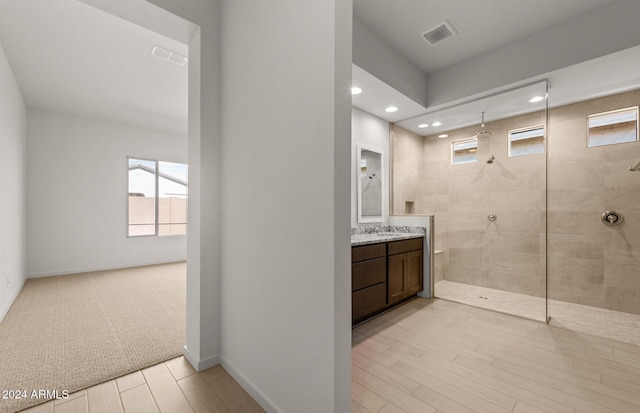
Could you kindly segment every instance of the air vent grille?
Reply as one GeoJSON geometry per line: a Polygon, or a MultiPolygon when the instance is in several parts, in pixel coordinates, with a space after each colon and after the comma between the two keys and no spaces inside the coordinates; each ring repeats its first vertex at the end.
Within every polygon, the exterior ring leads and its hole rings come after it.
{"type": "Polygon", "coordinates": [[[157,57],[171,62],[179,65],[183,66],[188,62],[188,58],[171,51],[158,46],[154,46],[151,51],[151,54],[157,57]]]}
{"type": "Polygon", "coordinates": [[[444,20],[435,27],[421,34],[422,38],[428,43],[433,46],[443,41],[452,37],[457,34],[456,30],[453,26],[448,20],[444,20]]]}

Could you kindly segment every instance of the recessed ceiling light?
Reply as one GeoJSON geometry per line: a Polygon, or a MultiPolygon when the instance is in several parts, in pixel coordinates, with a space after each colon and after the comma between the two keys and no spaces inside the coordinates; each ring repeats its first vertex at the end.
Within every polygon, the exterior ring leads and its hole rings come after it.
{"type": "Polygon", "coordinates": [[[528,101],[531,103],[536,103],[541,101],[544,100],[544,97],[540,96],[535,96],[528,101]]]}
{"type": "Polygon", "coordinates": [[[437,127],[437,126],[441,126],[442,124],[441,122],[437,121],[433,123],[432,122],[432,126],[437,127]]]}
{"type": "Polygon", "coordinates": [[[179,65],[183,66],[187,64],[188,58],[171,51],[158,46],[154,46],[151,50],[152,55],[179,65]]]}
{"type": "Polygon", "coordinates": [[[398,108],[394,106],[390,106],[385,109],[386,112],[391,113],[395,112],[399,109],[398,108]]]}
{"type": "Polygon", "coordinates": [[[358,87],[352,87],[351,90],[351,94],[353,95],[357,95],[361,93],[362,93],[362,89],[358,87]]]}
{"type": "Polygon", "coordinates": [[[429,127],[429,124],[424,123],[419,125],[418,124],[418,128],[425,128],[429,127]]]}
{"type": "Polygon", "coordinates": [[[439,138],[447,138],[450,136],[447,134],[442,134],[437,137],[439,138]]]}

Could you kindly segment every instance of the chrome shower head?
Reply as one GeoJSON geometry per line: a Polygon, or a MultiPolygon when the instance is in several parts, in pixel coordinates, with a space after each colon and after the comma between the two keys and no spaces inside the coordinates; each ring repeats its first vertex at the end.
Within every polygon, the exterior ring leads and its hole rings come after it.
{"type": "Polygon", "coordinates": [[[479,137],[482,135],[491,135],[495,132],[485,129],[484,113],[486,112],[482,112],[482,122],[480,126],[480,129],[477,133],[476,131],[476,136],[479,137]]]}

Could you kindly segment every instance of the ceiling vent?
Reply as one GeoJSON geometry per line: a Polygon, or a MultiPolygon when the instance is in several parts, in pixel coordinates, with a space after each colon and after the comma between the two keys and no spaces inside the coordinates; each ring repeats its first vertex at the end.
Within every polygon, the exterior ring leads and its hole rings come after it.
{"type": "Polygon", "coordinates": [[[188,58],[166,49],[162,48],[158,46],[154,46],[151,51],[151,54],[161,59],[166,60],[179,65],[183,66],[188,62],[188,58]]]}
{"type": "Polygon", "coordinates": [[[422,38],[428,43],[433,46],[443,41],[452,37],[457,34],[456,30],[453,26],[448,20],[444,20],[435,27],[421,34],[422,38]]]}

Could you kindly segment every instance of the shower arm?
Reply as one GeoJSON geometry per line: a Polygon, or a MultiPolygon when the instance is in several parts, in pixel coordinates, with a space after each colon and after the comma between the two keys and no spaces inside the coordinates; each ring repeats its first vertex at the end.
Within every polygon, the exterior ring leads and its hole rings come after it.
{"type": "Polygon", "coordinates": [[[640,159],[639,159],[628,169],[633,172],[640,170],[640,159]]]}

